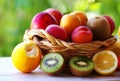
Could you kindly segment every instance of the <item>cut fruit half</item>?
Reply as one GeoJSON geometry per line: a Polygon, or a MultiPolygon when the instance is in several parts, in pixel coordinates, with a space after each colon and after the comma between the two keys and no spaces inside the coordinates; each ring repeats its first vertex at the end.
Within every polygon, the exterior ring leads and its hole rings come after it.
{"type": "Polygon", "coordinates": [[[71,58],[69,62],[70,68],[71,71],[73,75],[80,76],[86,76],[90,75],[90,74],[94,68],[94,64],[92,60],[90,58],[83,56],[75,56],[71,58]]]}
{"type": "Polygon", "coordinates": [[[64,64],[64,60],[61,54],[57,53],[49,53],[45,55],[40,64],[41,69],[46,73],[49,74],[54,75],[59,73],[62,69],[64,64]]]}
{"type": "Polygon", "coordinates": [[[118,65],[118,60],[116,54],[112,51],[108,50],[105,50],[101,51],[95,54],[92,59],[95,64],[95,68],[94,68],[96,72],[97,72],[102,75],[109,75],[113,73],[116,69],[118,65]]]}

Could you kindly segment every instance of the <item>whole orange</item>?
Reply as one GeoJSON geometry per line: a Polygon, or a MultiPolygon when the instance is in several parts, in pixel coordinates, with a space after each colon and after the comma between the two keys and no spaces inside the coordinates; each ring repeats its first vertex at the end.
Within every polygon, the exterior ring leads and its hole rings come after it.
{"type": "Polygon", "coordinates": [[[81,19],[81,22],[83,26],[86,26],[88,19],[85,13],[80,11],[74,11],[70,13],[73,14],[77,16],[81,19]]]}
{"type": "Polygon", "coordinates": [[[62,15],[64,16],[62,17],[60,22],[60,26],[66,30],[69,37],[70,36],[71,36],[72,31],[78,26],[81,25],[81,20],[79,19],[80,18],[75,15],[71,14],[64,14],[66,15],[62,15]]]}
{"type": "Polygon", "coordinates": [[[21,43],[20,43],[17,45],[15,47],[12,52],[11,58],[12,60],[13,65],[20,71],[24,73],[27,73],[32,71],[37,68],[40,62],[42,54],[42,52],[38,47],[33,41],[25,41],[21,43]]]}

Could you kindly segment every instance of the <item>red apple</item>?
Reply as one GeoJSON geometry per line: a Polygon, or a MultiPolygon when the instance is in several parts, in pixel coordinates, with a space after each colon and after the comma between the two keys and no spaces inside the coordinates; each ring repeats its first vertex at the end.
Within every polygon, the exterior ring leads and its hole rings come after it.
{"type": "Polygon", "coordinates": [[[86,26],[78,26],[77,29],[76,27],[72,33],[72,41],[76,43],[84,43],[89,42],[93,39],[93,35],[91,30],[86,26]]]}
{"type": "Polygon", "coordinates": [[[33,18],[31,22],[31,28],[34,29],[46,29],[47,26],[51,24],[57,24],[57,22],[55,18],[53,16],[46,12],[41,12],[37,14],[33,17],[33,18]]]}
{"type": "Polygon", "coordinates": [[[60,39],[66,41],[68,40],[67,32],[62,28],[58,25],[52,24],[54,25],[49,25],[46,29],[47,32],[55,37],[55,38],[60,39]]]}
{"type": "Polygon", "coordinates": [[[47,12],[51,14],[56,18],[58,26],[60,23],[60,21],[63,15],[59,10],[53,8],[49,8],[44,11],[47,12]]]}
{"type": "Polygon", "coordinates": [[[106,18],[109,23],[111,31],[111,35],[112,34],[115,28],[115,24],[113,20],[110,16],[105,15],[104,17],[106,18]]]}

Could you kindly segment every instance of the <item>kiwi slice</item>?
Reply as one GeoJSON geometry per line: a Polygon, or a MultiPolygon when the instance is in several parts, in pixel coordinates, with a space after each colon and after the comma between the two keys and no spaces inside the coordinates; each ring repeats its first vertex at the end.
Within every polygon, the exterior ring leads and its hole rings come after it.
{"type": "Polygon", "coordinates": [[[90,74],[93,70],[94,69],[94,65],[93,61],[89,58],[85,56],[75,56],[71,58],[69,62],[70,68],[71,71],[73,75],[80,76],[86,76],[90,75],[90,74]]]}
{"type": "Polygon", "coordinates": [[[61,54],[57,53],[49,53],[45,55],[42,60],[40,64],[41,69],[46,73],[52,75],[58,74],[62,69],[64,64],[64,59],[61,54]]]}

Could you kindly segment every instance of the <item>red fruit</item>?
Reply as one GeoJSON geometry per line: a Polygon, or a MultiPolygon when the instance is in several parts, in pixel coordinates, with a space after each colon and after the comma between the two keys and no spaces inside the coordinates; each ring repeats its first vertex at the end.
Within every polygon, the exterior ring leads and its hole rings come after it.
{"type": "Polygon", "coordinates": [[[75,28],[72,34],[72,41],[76,43],[83,43],[90,42],[92,40],[93,36],[92,31],[86,26],[77,26],[79,27],[75,28]]]}
{"type": "Polygon", "coordinates": [[[118,56],[118,68],[116,69],[120,70],[120,56],[118,56]]]}
{"type": "Polygon", "coordinates": [[[34,29],[46,29],[47,26],[51,24],[57,24],[56,20],[53,16],[46,12],[42,12],[37,14],[33,17],[31,24],[31,28],[34,29]]]}
{"type": "Polygon", "coordinates": [[[112,34],[115,28],[115,24],[113,20],[110,16],[105,16],[107,15],[103,16],[106,18],[109,23],[111,31],[111,35],[112,34]]]}
{"type": "Polygon", "coordinates": [[[60,11],[53,8],[48,8],[50,9],[46,9],[45,12],[47,12],[51,14],[56,18],[58,26],[60,23],[60,21],[63,15],[60,11]]]}
{"type": "Polygon", "coordinates": [[[55,38],[60,39],[66,41],[68,40],[67,32],[62,28],[58,25],[49,25],[46,29],[47,32],[55,37],[55,38]]]}

